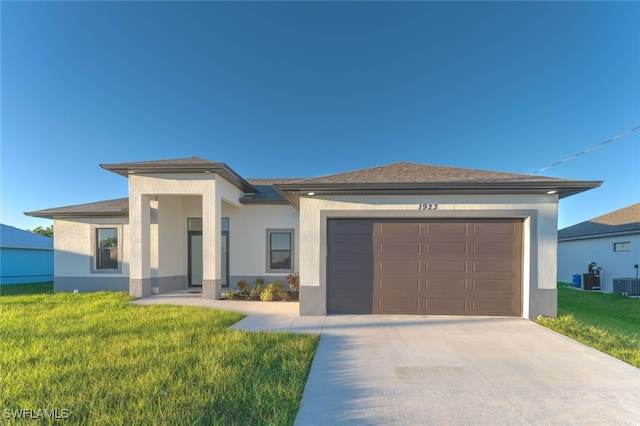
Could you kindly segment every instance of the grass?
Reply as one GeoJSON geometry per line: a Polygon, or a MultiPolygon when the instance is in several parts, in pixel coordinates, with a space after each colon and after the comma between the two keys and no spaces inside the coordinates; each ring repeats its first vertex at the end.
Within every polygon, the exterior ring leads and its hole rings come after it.
{"type": "Polygon", "coordinates": [[[72,423],[97,425],[130,424],[252,424],[289,425],[294,421],[318,340],[317,336],[282,333],[256,333],[228,330],[229,326],[242,318],[242,314],[205,308],[163,305],[136,306],[129,303],[130,297],[124,293],[67,293],[47,294],[48,289],[38,286],[26,289],[27,295],[8,295],[3,291],[0,301],[0,410],[32,409],[66,410],[72,423]],[[46,293],[33,294],[39,288],[46,293]]]}
{"type": "Polygon", "coordinates": [[[9,295],[21,295],[34,294],[53,293],[53,282],[49,281],[50,282],[42,282],[36,283],[22,284],[0,285],[0,296],[9,295]]]}
{"type": "Polygon", "coordinates": [[[578,291],[570,288],[568,284],[560,283],[558,290],[558,318],[541,318],[537,321],[545,326],[635,366],[640,368],[640,299],[626,297],[614,294],[605,294],[597,292],[578,291]]]}

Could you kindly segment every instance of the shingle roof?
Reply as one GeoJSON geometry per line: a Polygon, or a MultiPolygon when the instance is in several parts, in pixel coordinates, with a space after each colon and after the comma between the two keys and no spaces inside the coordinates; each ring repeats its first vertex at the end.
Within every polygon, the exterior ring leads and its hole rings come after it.
{"type": "Polygon", "coordinates": [[[201,158],[202,157],[188,157],[186,158],[171,159],[159,160],[148,161],[134,162],[123,163],[109,164],[103,164],[100,166],[117,166],[120,168],[133,168],[141,166],[172,165],[205,165],[220,164],[220,163],[201,158]]]}
{"type": "Polygon", "coordinates": [[[279,183],[273,184],[293,206],[299,206],[299,195],[324,195],[407,194],[556,194],[562,198],[600,186],[602,181],[580,181],[541,176],[528,175],[429,165],[406,162],[392,164],[314,178],[303,179],[288,183],[279,183]]]}
{"type": "Polygon", "coordinates": [[[640,202],[632,205],[580,223],[558,231],[558,240],[580,238],[592,236],[600,236],[604,234],[635,233],[640,233],[640,202]]]}
{"type": "Polygon", "coordinates": [[[331,175],[314,178],[298,180],[298,183],[392,183],[411,183],[434,182],[442,183],[465,182],[543,182],[555,181],[562,182],[568,180],[538,176],[507,173],[470,169],[420,164],[409,162],[399,162],[391,164],[331,175]]]}
{"type": "Polygon", "coordinates": [[[23,230],[11,226],[0,224],[0,247],[8,248],[10,247],[14,248],[51,249],[53,248],[53,238],[48,237],[23,230]]]}
{"type": "Polygon", "coordinates": [[[120,198],[111,200],[75,205],[29,212],[24,213],[29,216],[48,218],[61,217],[87,216],[97,217],[95,216],[128,217],[128,198],[120,198]]]}
{"type": "MultiPolygon", "coordinates": [[[[295,179],[283,178],[244,179],[223,163],[216,163],[197,157],[179,159],[115,164],[102,164],[101,167],[124,176],[137,173],[216,173],[233,183],[246,194],[240,201],[247,204],[256,203],[273,204],[290,203],[297,207],[300,195],[309,192],[332,194],[363,194],[372,192],[385,194],[450,193],[520,194],[529,193],[535,194],[556,193],[561,198],[599,186],[601,181],[579,181],[539,176],[506,173],[403,162],[314,178],[295,179]]],[[[112,200],[25,213],[31,216],[41,217],[82,216],[126,216],[128,212],[128,200],[124,199],[112,200]]]]}
{"type": "Polygon", "coordinates": [[[126,177],[133,174],[140,173],[215,173],[221,176],[241,190],[246,193],[251,193],[256,190],[243,178],[226,164],[224,163],[210,161],[199,157],[184,158],[163,160],[136,162],[109,164],[100,164],[100,167],[126,177]]]}
{"type": "Polygon", "coordinates": [[[254,194],[245,196],[241,200],[241,202],[246,204],[257,203],[266,203],[271,202],[281,204],[289,204],[274,187],[273,184],[280,183],[290,183],[298,180],[299,179],[276,178],[261,178],[253,179],[251,178],[246,180],[259,191],[254,194]]]}

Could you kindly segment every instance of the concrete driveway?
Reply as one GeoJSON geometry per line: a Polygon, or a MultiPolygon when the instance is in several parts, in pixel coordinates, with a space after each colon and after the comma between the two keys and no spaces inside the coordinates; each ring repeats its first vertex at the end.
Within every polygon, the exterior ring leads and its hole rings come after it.
{"type": "Polygon", "coordinates": [[[525,424],[640,425],[640,370],[525,319],[498,318],[385,316],[349,316],[299,317],[293,303],[271,303],[208,301],[194,301],[190,304],[242,311],[249,315],[232,327],[247,330],[277,330],[320,333],[321,337],[296,420],[296,425],[428,425],[432,424],[519,425],[525,424]]]}

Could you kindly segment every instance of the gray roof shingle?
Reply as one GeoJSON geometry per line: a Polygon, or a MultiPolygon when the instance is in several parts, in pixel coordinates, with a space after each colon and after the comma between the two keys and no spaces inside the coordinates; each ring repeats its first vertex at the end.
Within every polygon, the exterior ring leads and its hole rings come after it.
{"type": "Polygon", "coordinates": [[[421,164],[409,162],[399,162],[391,164],[314,178],[297,180],[298,183],[338,183],[342,184],[349,183],[413,183],[432,182],[442,183],[465,182],[543,182],[555,181],[562,182],[568,180],[538,176],[508,173],[421,164]]]}
{"type": "Polygon", "coordinates": [[[592,236],[600,236],[604,234],[635,233],[640,233],[640,202],[632,205],[606,214],[571,226],[558,231],[558,240],[581,238],[592,236]]]}
{"type": "Polygon", "coordinates": [[[243,178],[226,164],[218,162],[214,162],[198,157],[190,157],[186,158],[125,163],[107,164],[100,164],[100,167],[125,177],[138,173],[215,173],[221,176],[241,190],[246,193],[251,193],[256,190],[243,178]]]}
{"type": "MultiPolygon", "coordinates": [[[[387,191],[384,193],[419,193],[415,191],[431,191],[469,193],[557,193],[561,198],[601,185],[598,181],[588,182],[538,176],[429,165],[407,162],[403,162],[314,178],[295,179],[291,178],[282,178],[244,179],[223,163],[216,163],[197,157],[178,159],[114,164],[101,164],[102,168],[126,176],[132,173],[148,173],[152,172],[165,173],[175,172],[190,173],[208,172],[217,173],[232,182],[246,194],[240,201],[247,204],[255,203],[274,204],[290,203],[297,207],[299,193],[309,191],[319,191],[345,193],[363,193],[353,191],[387,191]]],[[[126,216],[128,212],[128,198],[113,200],[57,208],[24,213],[34,217],[109,216],[126,216]]]]}
{"type": "Polygon", "coordinates": [[[29,216],[48,218],[61,217],[86,216],[90,216],[94,217],[101,216],[105,216],[128,217],[128,198],[121,198],[111,200],[54,208],[24,213],[29,216]]]}

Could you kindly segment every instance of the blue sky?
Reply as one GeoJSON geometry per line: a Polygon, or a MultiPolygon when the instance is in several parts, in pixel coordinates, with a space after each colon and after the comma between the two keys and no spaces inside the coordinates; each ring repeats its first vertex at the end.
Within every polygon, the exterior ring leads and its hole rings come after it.
{"type": "MultiPolygon", "coordinates": [[[[1,158],[2,223],[26,229],[52,222],[23,216],[22,212],[127,196],[127,179],[99,168],[98,164],[198,156],[226,163],[244,177],[311,177],[402,161],[528,174],[640,124],[640,2],[239,2],[5,2],[1,2],[1,158]]],[[[541,174],[555,177],[605,181],[602,187],[560,201],[560,228],[640,201],[640,135],[639,131],[541,174]]]]}

